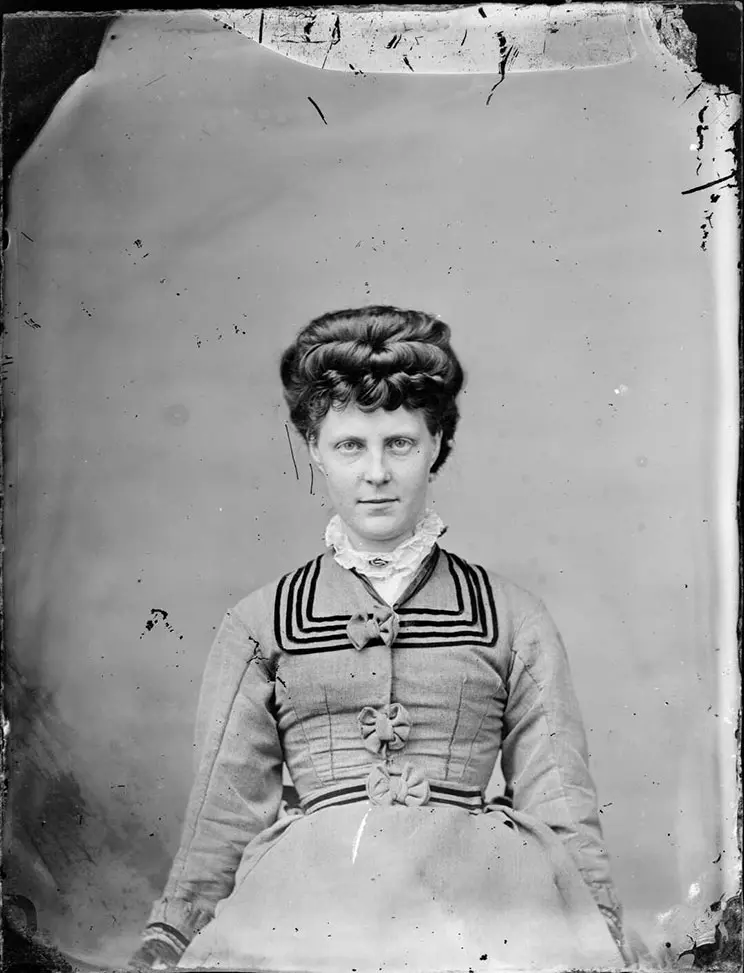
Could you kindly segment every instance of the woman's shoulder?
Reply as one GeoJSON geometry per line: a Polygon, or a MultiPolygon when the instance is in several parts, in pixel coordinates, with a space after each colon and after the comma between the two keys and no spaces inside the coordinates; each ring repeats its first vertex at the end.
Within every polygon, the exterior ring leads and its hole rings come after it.
{"type": "Polygon", "coordinates": [[[230,611],[250,628],[273,619],[277,602],[277,596],[282,589],[296,585],[298,581],[318,567],[327,556],[327,551],[316,555],[298,566],[281,574],[275,575],[273,579],[254,589],[239,600],[230,611]]]}
{"type": "Polygon", "coordinates": [[[515,582],[497,570],[470,562],[460,560],[475,577],[480,577],[482,585],[486,588],[494,606],[500,638],[512,653],[518,651],[527,665],[534,666],[538,659],[558,658],[566,652],[554,621],[542,597],[520,584],[515,582]]]}
{"type": "Polygon", "coordinates": [[[498,615],[508,612],[515,620],[546,611],[544,603],[539,595],[511,579],[494,567],[464,557],[448,550],[442,550],[446,557],[462,565],[474,580],[479,580],[493,598],[498,615]]]}

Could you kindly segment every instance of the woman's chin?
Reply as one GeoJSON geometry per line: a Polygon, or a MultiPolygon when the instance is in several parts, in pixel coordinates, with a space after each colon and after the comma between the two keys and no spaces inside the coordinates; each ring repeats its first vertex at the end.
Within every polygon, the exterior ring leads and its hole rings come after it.
{"type": "Polygon", "coordinates": [[[373,544],[385,544],[392,548],[412,532],[391,513],[385,514],[381,512],[375,512],[374,514],[366,516],[352,526],[360,540],[368,545],[373,544]]]}

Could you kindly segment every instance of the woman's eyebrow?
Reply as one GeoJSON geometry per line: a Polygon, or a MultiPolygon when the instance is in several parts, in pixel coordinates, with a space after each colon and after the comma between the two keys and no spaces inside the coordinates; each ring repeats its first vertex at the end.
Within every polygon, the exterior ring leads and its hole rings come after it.
{"type": "Polygon", "coordinates": [[[333,445],[337,445],[346,442],[366,443],[366,439],[362,436],[357,434],[347,434],[345,435],[340,435],[333,438],[332,443],[333,445]]]}

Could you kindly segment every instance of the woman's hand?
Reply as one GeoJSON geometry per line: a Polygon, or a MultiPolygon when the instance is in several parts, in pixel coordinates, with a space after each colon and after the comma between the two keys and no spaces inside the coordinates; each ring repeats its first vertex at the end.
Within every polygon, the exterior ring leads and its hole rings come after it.
{"type": "Polygon", "coordinates": [[[151,970],[166,970],[173,969],[177,966],[180,956],[174,948],[159,940],[153,940],[144,942],[132,956],[127,965],[140,973],[147,973],[151,970]]]}

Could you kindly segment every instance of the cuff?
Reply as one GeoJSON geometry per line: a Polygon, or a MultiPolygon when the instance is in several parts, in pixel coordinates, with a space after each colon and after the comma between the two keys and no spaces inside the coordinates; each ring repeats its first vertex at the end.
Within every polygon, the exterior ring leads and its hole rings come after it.
{"type": "Polygon", "coordinates": [[[182,945],[175,946],[170,938],[164,937],[152,938],[146,933],[141,945],[128,961],[128,968],[135,970],[139,973],[148,973],[152,970],[169,970],[177,967],[184,952],[182,945]]]}
{"type": "Polygon", "coordinates": [[[613,887],[607,884],[591,884],[590,888],[597,906],[607,925],[609,931],[627,968],[632,969],[638,969],[640,965],[639,955],[629,940],[624,926],[622,905],[613,887]]]}
{"type": "Polygon", "coordinates": [[[621,950],[624,941],[623,922],[623,913],[622,906],[612,886],[605,883],[589,885],[596,904],[606,923],[616,943],[621,950]]]}
{"type": "Polygon", "coordinates": [[[616,912],[598,904],[598,908],[603,917],[614,940],[617,946],[621,948],[623,937],[622,921],[616,912]]]}
{"type": "Polygon", "coordinates": [[[604,915],[610,916],[614,916],[618,924],[622,925],[622,916],[623,912],[622,905],[612,885],[603,881],[602,883],[589,883],[589,887],[597,906],[604,915]]]}
{"type": "Polygon", "coordinates": [[[144,935],[147,940],[166,937],[169,944],[183,952],[197,933],[213,919],[213,907],[197,900],[177,897],[169,898],[164,897],[155,903],[148,919],[144,935]]]}
{"type": "Polygon", "coordinates": [[[176,929],[163,923],[152,923],[147,926],[143,935],[143,943],[148,946],[156,945],[165,947],[164,954],[171,955],[178,961],[188,947],[189,943],[176,929]]]}

